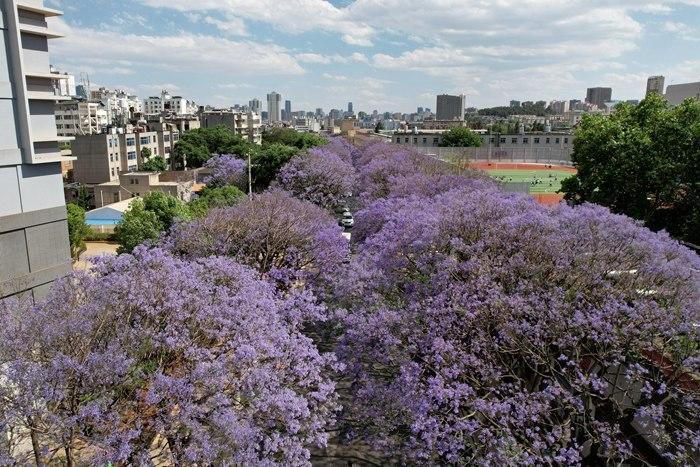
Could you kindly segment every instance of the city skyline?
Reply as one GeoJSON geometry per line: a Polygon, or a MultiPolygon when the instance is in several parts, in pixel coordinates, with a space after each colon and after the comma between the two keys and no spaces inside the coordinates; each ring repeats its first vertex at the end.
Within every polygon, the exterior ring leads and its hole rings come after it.
{"type": "Polygon", "coordinates": [[[700,37],[700,10],[698,0],[641,2],[576,1],[563,5],[540,2],[501,2],[499,8],[483,8],[479,2],[455,1],[437,8],[430,2],[398,2],[302,0],[280,4],[270,1],[241,1],[127,0],[121,3],[54,0],[47,3],[65,10],[65,17],[56,21],[54,28],[67,34],[67,38],[56,40],[52,59],[62,72],[87,73],[96,85],[125,88],[143,97],[158,93],[162,87],[207,105],[224,106],[261,99],[274,88],[298,110],[341,108],[350,100],[358,110],[414,111],[419,106],[434,108],[436,94],[466,94],[467,106],[487,107],[507,104],[510,99],[526,100],[583,99],[588,87],[613,87],[613,99],[638,99],[644,96],[648,76],[665,75],[668,84],[700,80],[700,52],[696,51],[700,37]]]}

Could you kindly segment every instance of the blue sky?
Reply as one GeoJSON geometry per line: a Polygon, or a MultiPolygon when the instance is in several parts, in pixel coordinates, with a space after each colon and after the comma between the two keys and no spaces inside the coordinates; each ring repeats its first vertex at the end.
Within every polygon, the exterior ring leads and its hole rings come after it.
{"type": "Polygon", "coordinates": [[[45,0],[46,4],[63,10],[65,15],[53,26],[68,35],[51,43],[52,62],[62,70],[76,75],[88,73],[93,84],[127,89],[143,97],[156,94],[163,87],[200,103],[220,106],[245,103],[274,89],[293,102],[293,109],[344,108],[352,100],[356,110],[415,111],[417,105],[434,109],[436,93],[467,93],[467,103],[478,107],[506,105],[510,99],[527,100],[584,98],[586,86],[612,86],[614,99],[641,98],[647,75],[664,73],[667,84],[700,80],[700,0],[480,0],[118,0],[45,0]]]}

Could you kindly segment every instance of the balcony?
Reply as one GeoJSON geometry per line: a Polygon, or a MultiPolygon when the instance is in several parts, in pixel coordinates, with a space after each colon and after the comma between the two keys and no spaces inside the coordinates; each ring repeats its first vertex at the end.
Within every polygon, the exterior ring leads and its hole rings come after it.
{"type": "Polygon", "coordinates": [[[46,27],[41,26],[37,25],[24,24],[20,24],[19,30],[23,33],[37,35],[46,37],[48,39],[64,37],[64,35],[58,33],[50,30],[46,27]]]}
{"type": "Polygon", "coordinates": [[[36,5],[31,2],[21,0],[17,2],[17,9],[25,11],[40,14],[46,17],[60,16],[64,13],[58,10],[46,7],[36,5]]]}
{"type": "Polygon", "coordinates": [[[50,92],[34,91],[27,91],[27,98],[31,100],[52,101],[68,101],[73,99],[69,96],[63,96],[54,94],[50,92]]]}

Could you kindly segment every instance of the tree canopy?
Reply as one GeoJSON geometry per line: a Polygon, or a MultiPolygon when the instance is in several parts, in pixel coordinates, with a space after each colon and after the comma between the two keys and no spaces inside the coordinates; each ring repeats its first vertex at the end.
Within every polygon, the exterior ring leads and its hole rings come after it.
{"type": "Polygon", "coordinates": [[[670,107],[661,96],[652,93],[638,105],[620,104],[610,116],[591,114],[585,115],[576,131],[572,159],[578,170],[577,174],[564,181],[562,188],[566,199],[574,203],[592,202],[609,207],[613,212],[622,213],[643,221],[653,230],[665,229],[675,236],[700,245],[700,103],[696,100],[688,100],[676,107],[670,107]]]}
{"type": "Polygon", "coordinates": [[[327,143],[327,140],[317,134],[306,132],[298,132],[291,128],[268,128],[263,133],[263,145],[280,144],[296,147],[298,149],[302,150],[317,146],[321,146],[327,143]]]}
{"type": "Polygon", "coordinates": [[[175,145],[172,156],[173,161],[178,167],[182,167],[185,160],[188,168],[193,168],[200,167],[214,154],[234,154],[242,157],[249,151],[255,151],[257,146],[223,126],[219,126],[212,128],[199,128],[191,130],[183,134],[175,145]]]}
{"type": "Polygon", "coordinates": [[[480,147],[482,144],[482,140],[479,134],[466,127],[455,127],[444,133],[442,139],[442,146],[449,147],[480,147]]]}
{"type": "Polygon", "coordinates": [[[154,172],[163,171],[167,170],[167,162],[162,155],[157,155],[145,159],[141,167],[141,170],[154,172]]]}
{"type": "Polygon", "coordinates": [[[85,238],[90,234],[90,229],[86,223],[85,210],[76,204],[69,203],[66,205],[67,209],[67,217],[69,240],[72,257],[76,258],[80,252],[85,246],[85,238]]]}

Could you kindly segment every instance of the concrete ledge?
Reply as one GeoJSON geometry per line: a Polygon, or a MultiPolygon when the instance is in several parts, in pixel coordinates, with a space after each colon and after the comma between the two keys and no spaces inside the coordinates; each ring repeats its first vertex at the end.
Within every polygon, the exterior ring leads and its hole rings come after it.
{"type": "Polygon", "coordinates": [[[0,297],[12,295],[38,287],[51,282],[58,278],[65,276],[72,272],[72,263],[69,261],[64,263],[47,268],[0,283],[0,297]]]}
{"type": "Polygon", "coordinates": [[[12,231],[43,224],[65,220],[67,217],[67,211],[65,206],[59,206],[57,207],[32,211],[0,217],[0,233],[12,231]]]}
{"type": "Polygon", "coordinates": [[[11,149],[0,149],[0,166],[14,166],[22,164],[22,159],[21,150],[18,148],[13,148],[11,149]]]}

